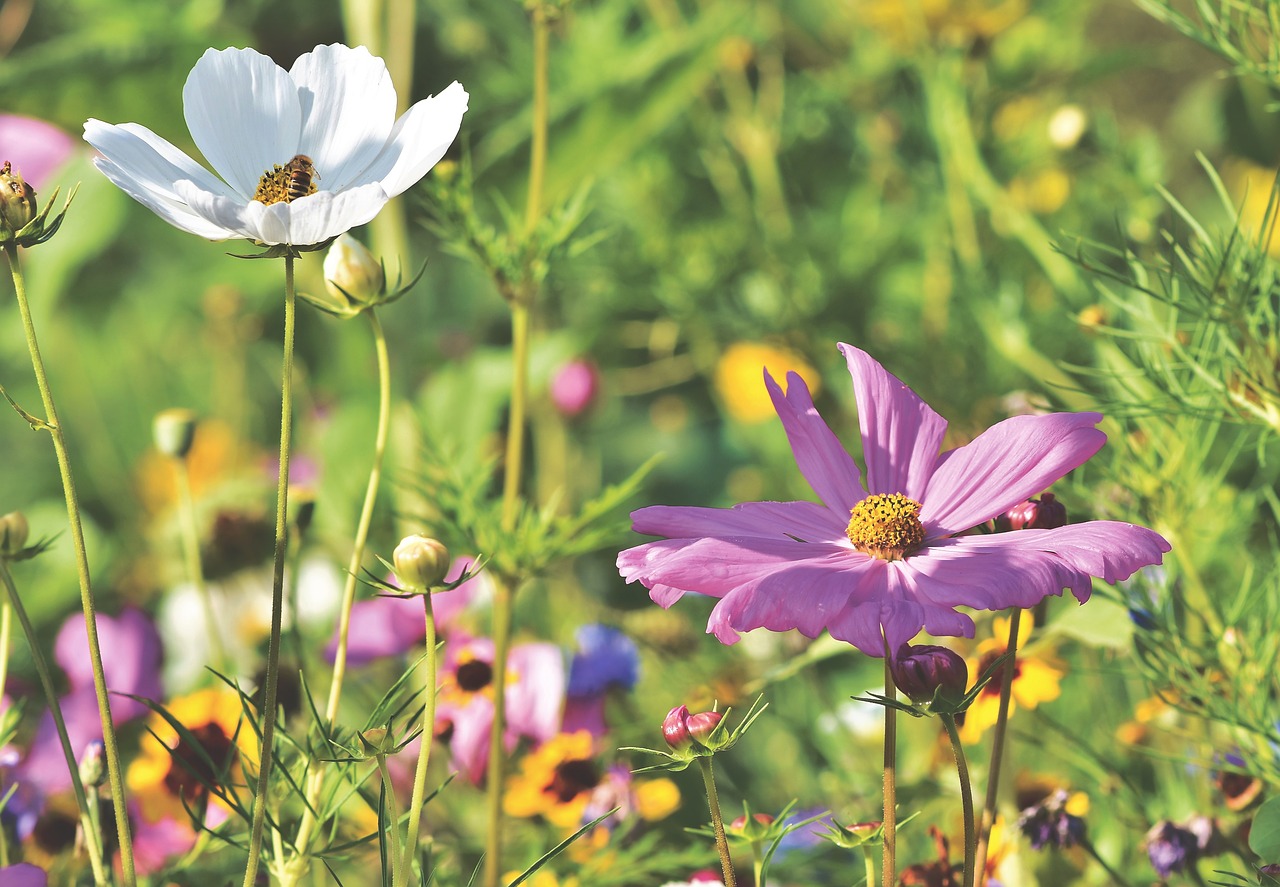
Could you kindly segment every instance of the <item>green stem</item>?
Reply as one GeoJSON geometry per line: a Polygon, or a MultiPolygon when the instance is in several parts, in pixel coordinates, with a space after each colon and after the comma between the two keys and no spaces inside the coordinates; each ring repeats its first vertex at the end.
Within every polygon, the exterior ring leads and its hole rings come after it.
{"type": "MultiPolygon", "coordinates": [[[[10,643],[12,623],[12,609],[7,597],[0,605],[0,694],[5,693],[10,653],[10,643]]],[[[8,866],[10,862],[9,848],[6,829],[0,828],[0,867],[8,866]]]]}
{"type": "Polygon", "coordinates": [[[136,878],[126,799],[116,737],[104,675],[89,567],[78,500],[65,441],[37,340],[25,286],[25,280],[18,263],[17,246],[11,243],[4,247],[11,271],[28,349],[46,417],[43,424],[52,437],[64,492],[75,558],[95,693],[103,733],[104,753],[107,764],[120,851],[122,879],[125,887],[135,887],[136,878]]]}
{"type": "Polygon", "coordinates": [[[33,662],[50,710],[69,771],[73,790],[79,809],[79,816],[86,838],[87,850],[92,865],[95,884],[104,885],[108,883],[98,836],[101,832],[93,829],[89,802],[79,774],[79,765],[68,734],[49,665],[40,646],[38,637],[15,586],[8,562],[0,558],[0,578],[6,591],[8,607],[16,614],[29,646],[33,662]]]}
{"type": "Polygon", "coordinates": [[[404,861],[402,857],[400,831],[400,815],[394,787],[386,762],[386,755],[378,754],[376,759],[383,786],[383,796],[388,809],[387,831],[390,836],[391,875],[393,887],[398,887],[405,882],[402,876],[402,866],[404,861]]]}
{"type": "Polygon", "coordinates": [[[189,471],[189,464],[185,458],[175,458],[173,463],[179,489],[182,533],[187,572],[203,607],[209,636],[212,642],[213,659],[218,669],[225,672],[231,667],[223,644],[221,627],[217,619],[210,592],[204,578],[196,516],[196,509],[189,471]]]}
{"type": "Polygon", "coordinates": [[[725,887],[736,887],[736,878],[727,841],[713,772],[712,757],[708,755],[697,758],[703,779],[708,802],[717,850],[721,863],[725,887]]]}
{"type": "MultiPolygon", "coordinates": [[[[891,707],[885,705],[883,767],[882,887],[895,887],[896,883],[896,711],[891,707]]],[[[884,664],[885,696],[892,700],[898,698],[890,667],[890,652],[886,638],[884,664]]]]}
{"type": "Polygon", "coordinates": [[[411,798],[402,869],[404,876],[404,887],[408,887],[412,874],[412,863],[417,853],[421,815],[425,802],[426,779],[434,733],[436,710],[436,687],[438,664],[437,635],[430,592],[423,594],[426,632],[425,636],[427,672],[426,679],[426,697],[423,715],[419,754],[415,772],[411,798]]]}
{"type": "Polygon", "coordinates": [[[874,859],[869,845],[863,845],[863,851],[865,874],[865,884],[870,887],[875,883],[875,876],[874,859]]]}
{"type": "Polygon", "coordinates": [[[961,795],[964,827],[964,860],[963,879],[964,887],[974,887],[979,884],[979,877],[974,866],[976,850],[975,817],[971,783],[967,762],[957,728],[954,715],[943,713],[940,717],[948,735],[955,759],[961,795]]]}
{"type": "Polygon", "coordinates": [[[506,664],[508,659],[513,620],[512,615],[513,593],[510,577],[494,576],[493,621],[494,662],[492,679],[494,710],[490,736],[490,747],[486,778],[486,817],[487,829],[485,849],[484,887],[498,887],[502,871],[501,862],[503,819],[502,799],[504,783],[505,749],[503,743],[506,723],[505,710],[506,664]]]}
{"type": "Polygon", "coordinates": [[[751,842],[751,848],[753,864],[754,883],[755,887],[765,887],[766,881],[766,875],[764,869],[764,858],[759,845],[757,842],[751,842]]]}
{"type": "Polygon", "coordinates": [[[985,870],[991,830],[995,820],[999,778],[1003,758],[1013,677],[1016,670],[1016,649],[1021,609],[1015,608],[1012,612],[1006,649],[1009,655],[1002,668],[1002,680],[997,722],[994,727],[991,761],[988,774],[988,782],[975,854],[974,871],[985,870]]]}
{"type": "MultiPolygon", "coordinates": [[[[365,553],[378,495],[389,434],[391,410],[391,376],[387,344],[383,327],[373,308],[369,308],[365,313],[369,319],[373,336],[378,372],[379,410],[375,434],[373,460],[358,522],[340,606],[338,632],[338,641],[324,719],[330,728],[336,722],[347,666],[351,614],[355,599],[358,578],[365,553]]],[[[310,840],[317,823],[312,811],[316,806],[324,779],[324,769],[317,765],[308,778],[305,795],[308,802],[301,821],[295,844],[300,854],[307,854],[310,840]]],[[[300,869],[294,866],[291,884],[305,871],[305,865],[300,869]]]]}
{"type": "Polygon", "coordinates": [[[287,506],[292,417],[292,383],[296,304],[294,281],[294,255],[285,254],[285,306],[283,344],[279,462],[275,534],[271,627],[265,679],[264,679],[260,765],[255,790],[255,801],[248,848],[249,854],[243,886],[254,887],[260,860],[267,805],[276,718],[285,562],[287,549],[287,506]]]}
{"type": "Polygon", "coordinates": [[[1130,883],[1101,857],[1094,846],[1087,838],[1082,842],[1082,846],[1085,850],[1107,873],[1112,879],[1113,884],[1119,887],[1131,887],[1130,883]]]}

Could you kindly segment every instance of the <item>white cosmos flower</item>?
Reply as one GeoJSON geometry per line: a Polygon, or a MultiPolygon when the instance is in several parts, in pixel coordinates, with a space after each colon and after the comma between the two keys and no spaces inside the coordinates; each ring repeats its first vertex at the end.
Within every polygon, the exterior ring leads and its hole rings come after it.
{"type": "Polygon", "coordinates": [[[316,245],[371,220],[389,200],[419,181],[442,156],[457,135],[469,96],[456,81],[436,96],[418,102],[396,120],[396,93],[384,62],[363,48],[332,44],[301,55],[288,72],[253,49],[207,50],[190,72],[183,91],[184,114],[193,140],[215,171],[215,176],[148,128],[135,123],[115,125],[91,119],[85,123],[85,139],[101,153],[94,163],[116,186],[178,228],[212,240],[245,238],[267,245],[316,245]],[[300,154],[312,162],[314,194],[290,197],[288,163],[300,154]]]}

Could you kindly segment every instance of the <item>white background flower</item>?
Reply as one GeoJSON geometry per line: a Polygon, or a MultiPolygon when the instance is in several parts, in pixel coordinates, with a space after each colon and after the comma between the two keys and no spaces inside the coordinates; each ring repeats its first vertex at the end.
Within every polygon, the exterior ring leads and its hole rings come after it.
{"type": "Polygon", "coordinates": [[[411,187],[441,158],[458,133],[469,96],[456,81],[436,96],[418,102],[396,120],[396,93],[385,64],[363,48],[332,44],[301,55],[288,72],[253,49],[207,50],[191,71],[183,91],[185,117],[193,140],[218,175],[213,175],[167,141],[135,122],[115,125],[91,119],[85,123],[85,139],[102,154],[94,162],[113,183],[176,227],[212,240],[245,238],[265,244],[315,245],[371,220],[391,198],[411,187]],[[304,154],[314,162],[316,194],[268,204],[253,199],[262,176],[304,154]]]}

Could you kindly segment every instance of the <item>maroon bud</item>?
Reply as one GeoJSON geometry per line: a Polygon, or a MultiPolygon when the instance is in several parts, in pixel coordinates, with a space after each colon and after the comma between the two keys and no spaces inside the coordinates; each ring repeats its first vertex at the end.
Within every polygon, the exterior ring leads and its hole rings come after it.
{"type": "Polygon", "coordinates": [[[995,519],[995,527],[998,532],[1026,529],[1055,529],[1067,524],[1067,513],[1064,505],[1051,493],[1043,493],[1039,500],[1031,499],[1023,501],[995,519]]]}
{"type": "Polygon", "coordinates": [[[600,385],[600,375],[594,364],[584,359],[578,359],[564,365],[558,369],[551,380],[550,391],[551,399],[557,410],[564,416],[568,418],[576,417],[593,405],[599,393],[600,385]]]}
{"type": "Polygon", "coordinates": [[[692,738],[700,744],[705,746],[709,745],[709,738],[719,725],[723,716],[720,712],[709,711],[692,715],[687,718],[687,729],[692,738]]]}
{"type": "Polygon", "coordinates": [[[967,665],[962,657],[954,651],[938,645],[917,645],[903,644],[890,664],[891,673],[898,688],[917,704],[927,704],[937,699],[957,704],[964,696],[968,683],[967,665]]]}
{"type": "Polygon", "coordinates": [[[664,738],[669,746],[674,749],[686,748],[692,741],[688,722],[690,713],[686,706],[680,705],[670,710],[663,723],[662,727],[664,738]]]}

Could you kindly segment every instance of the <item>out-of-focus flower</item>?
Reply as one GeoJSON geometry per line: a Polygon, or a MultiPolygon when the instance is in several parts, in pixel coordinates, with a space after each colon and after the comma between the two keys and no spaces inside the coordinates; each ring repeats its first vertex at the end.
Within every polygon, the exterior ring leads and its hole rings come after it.
{"type": "Polygon", "coordinates": [[[1037,214],[1046,215],[1055,212],[1063,206],[1071,195],[1071,178],[1065,171],[1055,166],[1028,173],[1014,178],[1008,185],[1008,191],[1011,203],[1037,214]]]}
{"type": "MultiPolygon", "coordinates": [[[[186,459],[193,495],[198,499],[218,486],[234,479],[237,473],[256,460],[258,454],[251,445],[237,437],[228,424],[215,419],[200,421],[197,427],[186,459]]],[[[150,450],[140,459],[137,471],[137,484],[139,497],[149,512],[156,513],[175,505],[179,500],[177,481],[170,458],[155,450],[150,450]]]]}
{"type": "Polygon", "coordinates": [[[15,167],[21,170],[27,182],[37,189],[42,188],[51,173],[64,163],[72,153],[74,142],[71,136],[51,124],[32,118],[9,114],[0,114],[0,164],[8,160],[15,167]]]}
{"type": "Polygon", "coordinates": [[[579,628],[576,634],[579,648],[571,661],[561,730],[567,734],[584,728],[598,738],[608,730],[605,718],[605,704],[610,689],[631,690],[639,678],[639,654],[634,642],[620,630],[600,624],[589,624],[579,628]]]}
{"type": "Polygon", "coordinates": [[[1192,821],[1200,824],[1199,830],[1194,830],[1189,825],[1179,825],[1167,820],[1157,823],[1146,835],[1147,854],[1152,865],[1160,878],[1167,878],[1172,874],[1181,872],[1194,865],[1209,851],[1213,835],[1212,823],[1202,816],[1192,821]],[[1203,827],[1208,822],[1208,828],[1203,827]]]}
{"type": "MultiPolygon", "coordinates": [[[[117,617],[98,615],[96,621],[103,658],[106,687],[111,694],[112,722],[118,726],[146,712],[147,706],[123,693],[159,700],[164,694],[160,679],[161,647],[156,628],[145,614],[135,609],[126,609],[117,617]]],[[[83,618],[77,615],[65,621],[55,641],[54,658],[66,674],[69,690],[59,701],[73,753],[79,757],[93,742],[102,740],[102,730],[83,618]]],[[[29,751],[19,768],[21,778],[46,795],[68,789],[71,784],[71,777],[51,714],[46,712],[39,725],[29,751]]]]}
{"type": "Polygon", "coordinates": [[[1263,229],[1271,194],[1278,173],[1276,169],[1262,167],[1247,161],[1238,161],[1227,166],[1224,175],[1238,208],[1238,226],[1255,242],[1273,258],[1280,258],[1280,239],[1277,235],[1277,227],[1273,224],[1268,231],[1263,229]]]}
{"type": "Polygon", "coordinates": [[[1070,811],[1069,794],[1066,790],[1059,789],[1039,803],[1022,810],[1016,826],[1028,838],[1034,850],[1041,850],[1047,846],[1057,848],[1069,848],[1084,842],[1086,827],[1084,819],[1070,811]]]}
{"type": "Polygon", "coordinates": [[[617,812],[601,823],[610,828],[635,815],[646,821],[658,821],[667,817],[680,808],[680,793],[674,782],[666,778],[636,781],[627,767],[618,764],[605,768],[600,780],[592,790],[582,814],[582,824],[590,822],[616,808],[617,812]]]}
{"type": "MultiPolygon", "coordinates": [[[[1006,668],[1014,668],[1008,712],[1011,717],[1018,707],[1033,711],[1040,703],[1055,700],[1061,694],[1060,683],[1064,673],[1060,667],[1041,653],[1023,650],[1034,624],[1030,612],[1023,612],[1019,625],[1016,662],[1011,663],[1007,660],[996,671],[965,713],[960,735],[964,743],[975,743],[998,719],[1000,694],[1006,668]]],[[[976,683],[996,659],[1005,653],[1010,619],[996,616],[992,623],[992,636],[978,644],[976,658],[969,661],[969,671],[976,683]]]]}
{"type": "Polygon", "coordinates": [[[552,377],[550,385],[550,399],[559,413],[567,418],[577,417],[591,407],[599,396],[600,386],[600,374],[594,363],[585,359],[576,359],[565,364],[556,370],[552,377]]]}
{"type": "Polygon", "coordinates": [[[775,412],[768,391],[762,389],[759,383],[762,371],[767,370],[779,374],[797,374],[809,385],[815,395],[820,391],[820,378],[816,370],[800,355],[789,349],[758,342],[738,342],[725,349],[715,368],[714,382],[716,391],[731,418],[745,424],[756,424],[768,420],[775,412]]]}
{"type": "Polygon", "coordinates": [[[506,815],[524,818],[540,816],[562,829],[572,829],[581,824],[592,794],[603,778],[603,774],[595,759],[594,739],[587,730],[569,734],[560,734],[549,739],[521,760],[520,772],[512,775],[507,784],[503,802],[506,815]]]}
{"type": "MultiPolygon", "coordinates": [[[[449,745],[454,765],[473,783],[480,784],[484,778],[488,761],[493,717],[493,642],[485,638],[467,638],[456,634],[446,648],[446,661],[441,673],[436,722],[436,735],[449,745]]],[[[544,642],[514,645],[509,656],[506,680],[506,718],[504,744],[510,752],[522,737],[541,744],[558,734],[565,684],[563,656],[558,647],[544,642]]]]}
{"type": "Polygon", "coordinates": [[[1229,753],[1222,756],[1223,767],[1214,772],[1214,783],[1223,796],[1223,802],[1229,811],[1240,811],[1246,809],[1260,797],[1264,788],[1263,780],[1246,772],[1246,761],[1237,753],[1229,753]]]}
{"type": "Polygon", "coordinates": [[[934,841],[938,858],[936,862],[911,865],[903,871],[899,882],[902,887],[961,887],[960,866],[955,866],[951,863],[948,841],[936,827],[930,825],[929,832],[934,841]]]}
{"type": "Polygon", "coordinates": [[[243,709],[239,695],[226,690],[208,689],[172,699],[165,707],[171,718],[184,726],[188,735],[180,735],[166,718],[154,713],[148,722],[148,730],[141,740],[139,753],[127,770],[127,785],[137,804],[142,818],[151,824],[167,818],[180,822],[188,822],[187,807],[197,811],[208,801],[206,823],[212,826],[226,820],[229,808],[218,797],[219,793],[244,785],[242,760],[256,767],[258,754],[252,729],[242,723],[243,709]]]}
{"type": "Polygon", "coordinates": [[[0,867],[0,882],[8,887],[47,887],[48,881],[48,875],[44,869],[29,863],[20,863],[15,865],[0,867]]]}
{"type": "Polygon", "coordinates": [[[766,371],[765,381],[798,463],[821,502],[749,502],[728,509],[655,506],[632,513],[635,531],[667,538],[622,551],[616,563],[624,578],[644,584],[655,602],[669,607],[689,591],[719,598],[706,629],[724,643],[735,643],[741,631],[797,629],[809,638],[825,631],[875,657],[910,640],[921,628],[934,635],[973,635],[974,623],[958,606],[986,609],[1027,607],[1068,587],[1082,603],[1091,593],[1093,576],[1112,583],[1162,559],[1169,543],[1149,529],[1121,522],[1094,521],[1053,529],[982,535],[962,535],[1044,489],[1095,454],[1105,441],[1098,413],[1015,416],[996,425],[965,446],[938,455],[947,422],[866,353],[842,343],[857,398],[867,470],[865,490],[861,473],[816,411],[804,380],[791,373],[786,394],[766,371]]]}
{"type": "Polygon", "coordinates": [[[180,407],[172,407],[157,413],[153,419],[153,441],[157,450],[163,455],[177,459],[184,459],[190,451],[193,443],[198,422],[198,418],[194,411],[180,407]]]}
{"type": "Polygon", "coordinates": [[[1056,109],[1049,119],[1047,128],[1050,141],[1059,150],[1070,150],[1078,144],[1089,127],[1087,112],[1077,104],[1065,104],[1056,109]]]}
{"type": "Polygon", "coordinates": [[[672,882],[665,883],[662,887],[699,887],[703,887],[719,885],[723,887],[723,881],[720,874],[708,870],[693,873],[688,881],[672,882]]]}
{"type": "MultiPolygon", "coordinates": [[[[425,615],[421,600],[386,595],[355,603],[352,608],[348,640],[348,665],[363,665],[382,657],[402,655],[425,642],[425,615]]],[[[438,632],[446,634],[452,630],[459,616],[472,604],[491,593],[491,579],[482,572],[451,591],[437,593],[432,596],[433,615],[438,632]]],[[[472,557],[459,557],[454,560],[444,578],[445,584],[455,581],[475,563],[472,557]]],[[[329,663],[334,660],[338,644],[337,627],[326,648],[325,655],[329,663]]],[[[393,576],[388,578],[389,584],[396,584],[393,576]]]]}
{"type": "Polygon", "coordinates": [[[945,45],[966,45],[978,39],[989,40],[1022,18],[1026,11],[1026,0],[924,0],[912,6],[893,0],[866,0],[857,7],[866,24],[882,34],[901,50],[907,51],[927,40],[945,45]]]}
{"type": "Polygon", "coordinates": [[[94,163],[117,186],[172,225],[210,240],[246,239],[265,245],[314,246],[373,219],[387,202],[416,183],[442,157],[459,130],[469,96],[456,82],[434,97],[416,103],[396,121],[396,93],[385,64],[363,48],[332,44],[301,55],[288,72],[252,49],[208,50],[195,64],[182,91],[185,117],[194,142],[219,175],[213,175],[164,139],[138,124],[111,125],[90,118],[83,137],[101,153],[94,163]]]}

